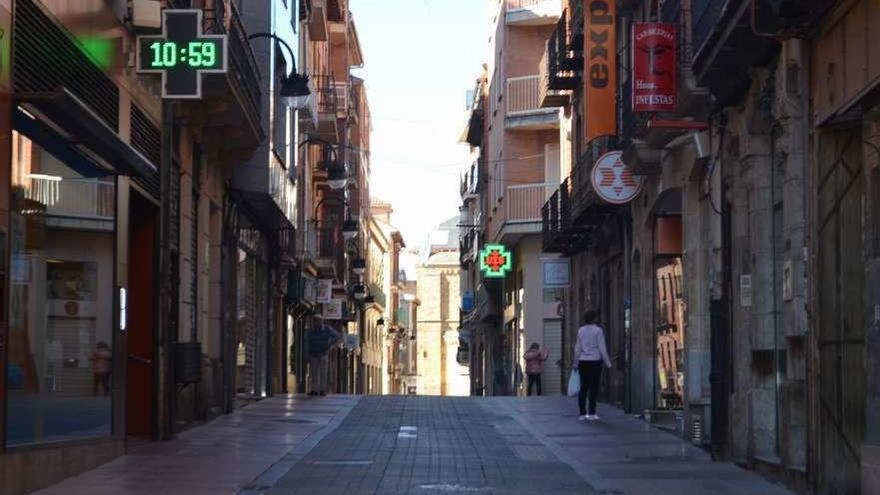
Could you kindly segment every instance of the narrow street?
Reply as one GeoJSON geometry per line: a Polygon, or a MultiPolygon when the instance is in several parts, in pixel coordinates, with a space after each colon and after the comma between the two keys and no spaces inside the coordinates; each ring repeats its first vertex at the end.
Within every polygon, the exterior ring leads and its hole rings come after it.
{"type": "Polygon", "coordinates": [[[782,494],[790,492],[732,464],[711,462],[706,453],[609,406],[600,404],[601,421],[577,422],[572,399],[560,397],[522,398],[467,398],[400,396],[372,397],[332,396],[321,398],[286,396],[255,403],[205,425],[190,429],[171,442],[148,444],[94,470],[38,492],[43,495],[60,494],[265,494],[480,493],[515,494],[575,493],[640,494],[668,493],[713,494],[782,494]]]}

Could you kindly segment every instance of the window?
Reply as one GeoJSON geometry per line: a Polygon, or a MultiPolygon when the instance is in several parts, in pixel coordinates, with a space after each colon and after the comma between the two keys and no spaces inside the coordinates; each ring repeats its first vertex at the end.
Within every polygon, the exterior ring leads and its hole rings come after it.
{"type": "Polygon", "coordinates": [[[85,178],[52,153],[18,132],[13,132],[9,317],[9,332],[7,445],[22,445],[111,435],[111,407],[114,363],[120,358],[114,354],[115,246],[116,185],[112,177],[85,178]]]}

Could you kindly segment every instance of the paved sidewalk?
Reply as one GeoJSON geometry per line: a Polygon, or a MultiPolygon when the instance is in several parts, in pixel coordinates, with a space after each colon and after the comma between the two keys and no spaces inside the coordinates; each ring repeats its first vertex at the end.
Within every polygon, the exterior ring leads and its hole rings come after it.
{"type": "Polygon", "coordinates": [[[266,470],[274,465],[283,467],[284,458],[298,451],[308,451],[342,421],[359,400],[354,396],[330,396],[318,398],[299,396],[282,396],[261,401],[182,433],[175,440],[147,444],[124,456],[77,477],[71,478],[36,493],[40,495],[176,495],[212,495],[235,494],[249,486],[257,477],[272,475],[266,470]]]}
{"type": "Polygon", "coordinates": [[[490,398],[483,406],[492,410],[505,409],[510,411],[521,427],[574,469],[600,493],[639,495],[672,494],[680,493],[722,495],[780,495],[793,493],[781,486],[772,483],[755,473],[726,462],[712,462],[707,452],[682,440],[670,433],[651,427],[643,421],[625,414],[617,408],[604,404],[599,405],[600,420],[593,422],[578,422],[576,399],[565,397],[532,397],[528,398],[490,398]]]}

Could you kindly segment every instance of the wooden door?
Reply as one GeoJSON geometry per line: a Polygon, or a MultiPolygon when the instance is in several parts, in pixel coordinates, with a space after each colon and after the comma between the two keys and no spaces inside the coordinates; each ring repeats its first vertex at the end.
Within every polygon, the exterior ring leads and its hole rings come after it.
{"type": "Polygon", "coordinates": [[[820,135],[816,178],[817,205],[815,219],[817,229],[816,300],[817,307],[816,354],[818,368],[815,375],[817,379],[815,425],[818,444],[818,481],[821,493],[860,493],[860,448],[865,432],[865,361],[864,298],[865,292],[862,221],[863,217],[863,186],[862,141],[860,127],[850,129],[824,132],[820,135]]]}
{"type": "Polygon", "coordinates": [[[132,199],[129,253],[128,344],[126,406],[126,430],[128,435],[153,437],[154,433],[155,389],[156,366],[155,351],[155,335],[157,306],[156,251],[157,215],[155,208],[148,205],[133,194],[132,199]]]}

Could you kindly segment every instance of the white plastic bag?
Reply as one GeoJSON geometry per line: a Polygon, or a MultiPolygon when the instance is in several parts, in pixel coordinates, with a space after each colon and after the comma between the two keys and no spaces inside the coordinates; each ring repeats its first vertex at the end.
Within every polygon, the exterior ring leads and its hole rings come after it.
{"type": "Polygon", "coordinates": [[[568,385],[568,396],[573,397],[578,395],[581,386],[579,373],[577,369],[572,369],[569,380],[568,385]]]}

